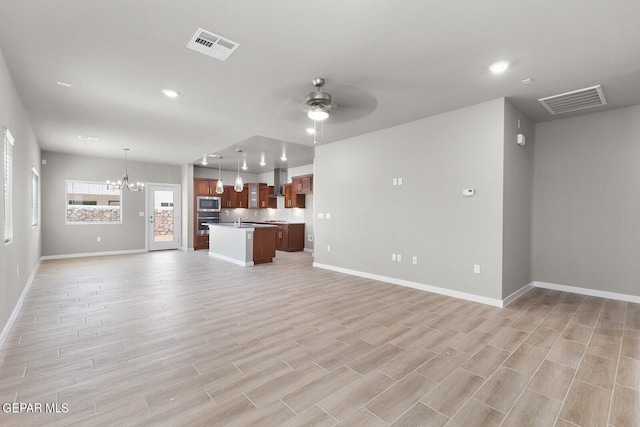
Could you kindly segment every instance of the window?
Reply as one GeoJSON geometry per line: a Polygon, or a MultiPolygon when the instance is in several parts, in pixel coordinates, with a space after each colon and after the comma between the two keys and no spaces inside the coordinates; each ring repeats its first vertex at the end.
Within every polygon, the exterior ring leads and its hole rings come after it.
{"type": "Polygon", "coordinates": [[[121,189],[109,189],[106,183],[66,180],[66,224],[121,224],[121,189]]]}
{"type": "Polygon", "coordinates": [[[37,227],[39,223],[40,214],[39,210],[40,202],[39,179],[38,171],[34,168],[32,168],[32,174],[31,179],[32,188],[31,211],[31,223],[32,227],[37,227]]]}
{"type": "Polygon", "coordinates": [[[4,142],[4,216],[4,243],[9,245],[13,240],[13,159],[13,155],[14,139],[9,129],[4,128],[3,136],[4,142]]]}

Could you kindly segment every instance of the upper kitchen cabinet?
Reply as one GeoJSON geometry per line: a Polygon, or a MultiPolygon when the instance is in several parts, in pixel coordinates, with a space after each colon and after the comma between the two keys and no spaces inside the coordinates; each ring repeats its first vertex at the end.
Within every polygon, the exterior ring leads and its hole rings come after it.
{"type": "Polygon", "coordinates": [[[242,192],[236,192],[233,186],[224,186],[224,192],[221,198],[222,204],[222,208],[248,208],[248,194],[249,194],[247,186],[245,185],[242,192]]]}
{"type": "Polygon", "coordinates": [[[201,196],[216,195],[216,192],[215,192],[217,180],[215,179],[194,178],[194,196],[201,196]]]}
{"type": "Polygon", "coordinates": [[[284,184],[284,196],[285,208],[305,208],[305,194],[294,194],[293,189],[293,184],[284,184]]]}
{"type": "Polygon", "coordinates": [[[294,194],[309,194],[313,192],[313,174],[307,174],[309,175],[304,175],[292,177],[292,189],[294,194]]]}
{"type": "Polygon", "coordinates": [[[277,208],[277,199],[275,196],[271,196],[274,194],[274,186],[261,186],[259,189],[259,202],[260,208],[277,208]]]}
{"type": "Polygon", "coordinates": [[[248,192],[248,209],[259,209],[263,208],[276,207],[276,200],[278,199],[268,197],[273,193],[273,187],[269,187],[266,183],[249,183],[246,185],[248,192]]]}

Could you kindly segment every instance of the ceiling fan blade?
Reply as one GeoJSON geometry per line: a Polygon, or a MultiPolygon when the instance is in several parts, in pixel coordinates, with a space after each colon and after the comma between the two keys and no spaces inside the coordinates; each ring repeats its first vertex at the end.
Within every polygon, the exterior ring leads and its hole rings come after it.
{"type": "MultiPolygon", "coordinates": [[[[330,116],[327,123],[343,123],[359,119],[368,115],[375,111],[377,107],[377,100],[372,94],[351,84],[338,82],[328,79],[321,89],[331,95],[332,101],[329,112],[330,116]]],[[[269,93],[265,98],[265,107],[271,109],[277,118],[290,122],[298,122],[305,119],[306,114],[311,108],[306,102],[306,97],[313,89],[309,83],[301,83],[290,85],[282,86],[269,93]]]]}

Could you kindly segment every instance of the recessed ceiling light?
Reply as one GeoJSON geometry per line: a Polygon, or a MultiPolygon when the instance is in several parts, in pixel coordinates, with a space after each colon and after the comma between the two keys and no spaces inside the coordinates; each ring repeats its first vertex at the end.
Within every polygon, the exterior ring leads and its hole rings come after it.
{"type": "Polygon", "coordinates": [[[82,135],[81,133],[78,137],[79,139],[89,141],[98,141],[99,139],[99,137],[92,136],[86,135],[82,135]]]}
{"type": "Polygon", "coordinates": [[[170,89],[163,89],[162,91],[167,97],[174,98],[179,96],[179,94],[177,91],[170,89]]]}
{"type": "Polygon", "coordinates": [[[315,134],[316,132],[317,131],[313,128],[306,128],[306,132],[311,135],[315,134]]]}
{"type": "Polygon", "coordinates": [[[65,82],[57,81],[56,84],[60,86],[67,87],[71,87],[71,84],[65,82]]]}
{"type": "Polygon", "coordinates": [[[499,62],[497,62],[491,65],[489,68],[490,71],[497,74],[504,72],[509,66],[509,62],[503,61],[499,62]]]}
{"type": "Polygon", "coordinates": [[[208,164],[207,159],[207,157],[205,156],[202,158],[201,165],[206,165],[208,164]]]}

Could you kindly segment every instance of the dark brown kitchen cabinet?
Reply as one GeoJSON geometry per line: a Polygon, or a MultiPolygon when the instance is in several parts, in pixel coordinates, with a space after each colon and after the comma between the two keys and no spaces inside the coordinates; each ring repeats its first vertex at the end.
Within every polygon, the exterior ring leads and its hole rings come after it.
{"type": "Polygon", "coordinates": [[[209,235],[196,235],[195,237],[194,246],[194,250],[204,249],[208,250],[209,246],[209,235]]]}
{"type": "Polygon", "coordinates": [[[273,190],[273,187],[269,187],[266,183],[247,183],[248,197],[248,209],[259,209],[272,207],[275,208],[277,199],[269,197],[273,190]]]}
{"type": "Polygon", "coordinates": [[[276,249],[289,252],[304,250],[304,232],[305,224],[278,224],[278,228],[276,234],[276,249]]]}
{"type": "Polygon", "coordinates": [[[217,179],[194,178],[194,196],[205,196],[216,195],[215,191],[216,187],[217,179]]]}
{"type": "Polygon", "coordinates": [[[248,208],[248,189],[245,185],[242,192],[236,192],[233,186],[224,186],[224,191],[221,197],[221,202],[222,208],[248,208]]]}
{"type": "Polygon", "coordinates": [[[260,188],[260,208],[277,208],[277,198],[272,196],[274,193],[274,186],[264,186],[260,188]]]}
{"type": "Polygon", "coordinates": [[[309,175],[304,175],[292,177],[292,190],[294,194],[311,194],[313,191],[313,174],[307,174],[309,175]]]}
{"type": "Polygon", "coordinates": [[[277,230],[273,228],[255,228],[253,235],[253,258],[254,264],[273,262],[273,259],[276,255],[276,248],[274,242],[274,235],[277,235],[277,230]]]}
{"type": "Polygon", "coordinates": [[[285,208],[305,208],[305,194],[294,194],[292,189],[293,184],[284,184],[284,196],[285,208]]]}

